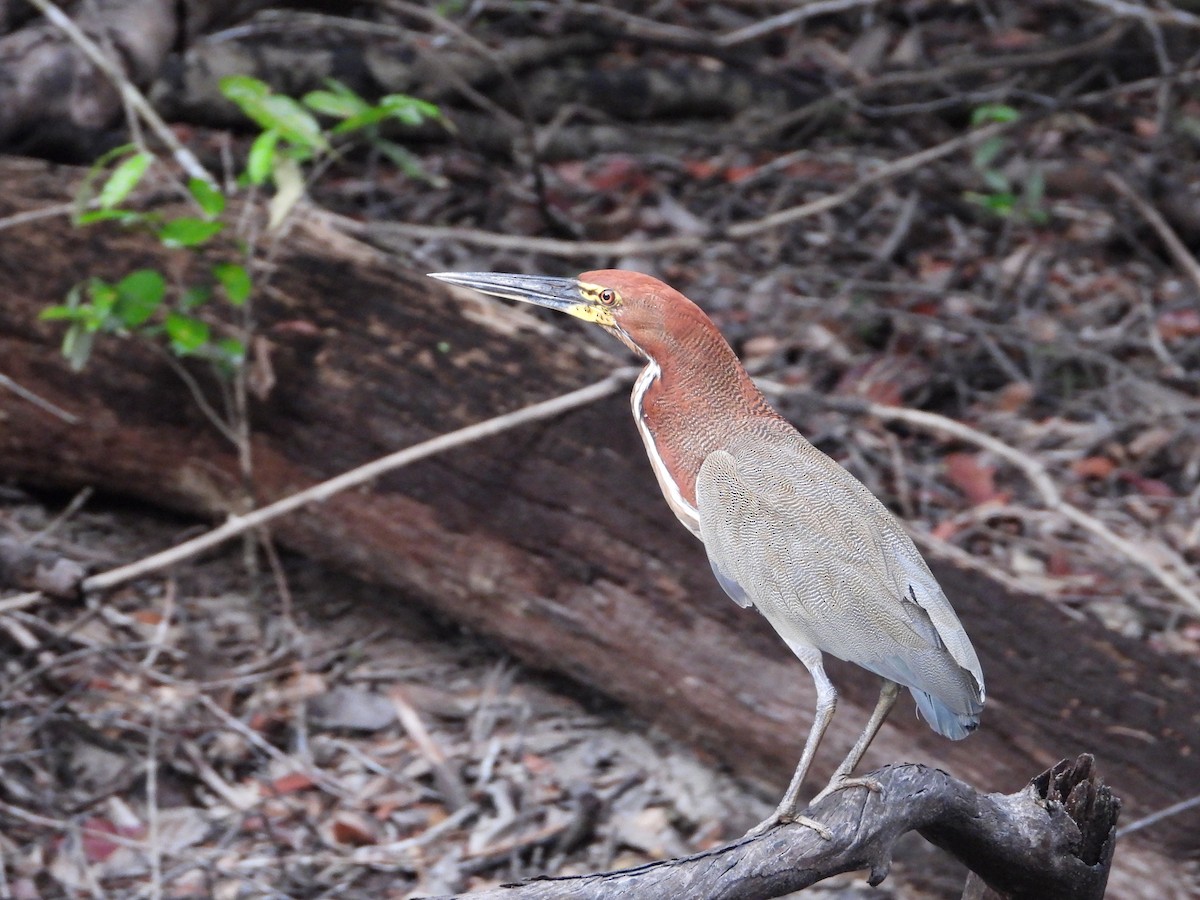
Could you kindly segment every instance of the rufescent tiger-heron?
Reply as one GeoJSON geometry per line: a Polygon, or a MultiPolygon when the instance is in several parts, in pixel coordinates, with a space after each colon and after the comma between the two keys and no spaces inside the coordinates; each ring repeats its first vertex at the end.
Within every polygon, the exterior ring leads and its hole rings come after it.
{"type": "Polygon", "coordinates": [[[911,691],[921,715],[937,733],[958,741],[976,729],[985,699],[979,658],[950,604],[910,538],[887,508],[855,477],[815,447],[769,405],[714,324],[700,308],[676,290],[647,275],[621,270],[600,270],[569,278],[486,273],[435,273],[431,277],[493,296],[537,304],[601,325],[647,361],[632,390],[632,412],[662,492],[676,517],[703,542],[714,574],[725,591],[738,605],[757,608],[811,673],[817,692],[816,714],[792,780],[774,815],[752,831],[759,832],[779,821],[801,821],[829,838],[826,827],[798,814],[800,787],[835,709],[837,694],[822,665],[823,651],[863,667],[885,680],[879,698],[863,732],[816,800],[847,785],[878,787],[865,780],[850,778],[904,685],[911,691]]]}

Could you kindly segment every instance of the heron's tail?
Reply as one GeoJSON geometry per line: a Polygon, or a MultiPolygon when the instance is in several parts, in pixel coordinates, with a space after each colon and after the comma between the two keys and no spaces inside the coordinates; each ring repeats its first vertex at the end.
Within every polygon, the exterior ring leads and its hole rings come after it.
{"type": "Polygon", "coordinates": [[[981,705],[969,713],[956,712],[940,700],[925,692],[910,688],[920,713],[934,731],[952,740],[960,740],[966,737],[978,727],[980,720],[981,705]]]}

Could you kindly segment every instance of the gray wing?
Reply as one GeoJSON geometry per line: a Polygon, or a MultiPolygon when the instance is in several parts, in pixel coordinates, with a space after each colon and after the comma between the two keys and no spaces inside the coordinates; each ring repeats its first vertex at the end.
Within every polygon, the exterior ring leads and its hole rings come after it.
{"type": "Polygon", "coordinates": [[[859,481],[789,428],[786,433],[760,434],[707,456],[695,484],[701,536],[717,579],[736,602],[757,607],[785,640],[826,651],[910,688],[930,725],[949,737],[963,737],[977,724],[984,697],[983,680],[978,658],[954,611],[914,545],[892,514],[859,481]]]}

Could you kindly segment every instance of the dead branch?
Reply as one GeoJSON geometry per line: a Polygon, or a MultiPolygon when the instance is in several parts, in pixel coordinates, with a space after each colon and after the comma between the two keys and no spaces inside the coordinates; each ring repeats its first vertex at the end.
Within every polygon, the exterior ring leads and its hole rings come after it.
{"type": "Polygon", "coordinates": [[[1121,803],[1095,773],[1091,755],[1083,754],[1073,761],[1063,760],[1014,794],[983,794],[939,770],[916,764],[890,765],[870,775],[883,788],[879,793],[852,788],[832,795],[805,812],[828,826],[835,836],[828,842],[808,827],[792,824],[700,854],[614,872],[534,880],[470,894],[478,900],[591,900],[635,896],[644,900],[687,896],[763,900],[800,890],[835,874],[868,868],[872,886],[882,883],[890,868],[893,845],[902,834],[915,830],[959,859],[1002,896],[1015,900],[1054,897],[1060,900],[1100,900],[1104,895],[1116,839],[1116,823],[1121,803]]]}
{"type": "Polygon", "coordinates": [[[1200,293],[1200,265],[1186,245],[1159,211],[1145,199],[1123,178],[1115,172],[1106,172],[1105,179],[1120,195],[1130,202],[1155,232],[1179,267],[1200,293]]]}

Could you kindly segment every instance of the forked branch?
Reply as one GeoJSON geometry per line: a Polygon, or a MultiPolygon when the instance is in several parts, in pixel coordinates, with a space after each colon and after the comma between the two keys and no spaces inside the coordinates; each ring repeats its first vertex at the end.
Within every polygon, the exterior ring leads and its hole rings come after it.
{"type": "Polygon", "coordinates": [[[888,872],[896,839],[914,829],[964,863],[1002,896],[1016,900],[1053,897],[1063,900],[1098,900],[1103,897],[1116,840],[1116,823],[1121,803],[1096,775],[1090,754],[1072,761],[1064,760],[1012,795],[984,794],[939,770],[915,764],[890,765],[870,775],[883,789],[878,794],[854,787],[834,794],[805,812],[828,826],[835,836],[826,842],[815,831],[800,825],[779,826],[756,838],[743,839],[704,853],[615,872],[532,880],[471,894],[471,900],[599,900],[634,896],[644,900],[692,897],[762,900],[794,892],[841,872],[869,869],[871,884],[879,884],[888,872]]]}

